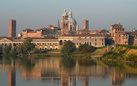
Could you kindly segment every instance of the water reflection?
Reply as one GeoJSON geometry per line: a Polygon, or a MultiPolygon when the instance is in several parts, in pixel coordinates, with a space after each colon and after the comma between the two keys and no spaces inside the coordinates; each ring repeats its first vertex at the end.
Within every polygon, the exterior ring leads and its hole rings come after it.
{"type": "MultiPolygon", "coordinates": [[[[50,82],[52,83],[56,83],[56,86],[79,86],[77,85],[81,82],[83,86],[90,86],[91,83],[90,82],[91,79],[98,78],[103,80],[107,78],[109,78],[111,79],[109,83],[115,86],[123,86],[123,83],[125,83],[125,79],[130,77],[131,78],[137,78],[136,73],[137,75],[137,71],[132,71],[132,68],[129,66],[125,65],[124,64],[122,68],[120,67],[104,67],[105,64],[88,59],[77,59],[79,60],[74,59],[66,58],[68,59],[56,58],[48,58],[46,59],[28,59],[22,60],[24,59],[18,59],[14,62],[15,64],[16,65],[12,64],[13,61],[0,60],[0,68],[5,66],[8,67],[8,80],[9,86],[16,86],[16,79],[18,78],[16,75],[16,71],[18,70],[22,70],[20,71],[22,74],[22,79],[26,81],[32,81],[48,83],[50,82]],[[128,71],[127,69],[128,67],[128,71]],[[71,63],[73,64],[70,64],[71,63]]],[[[95,82],[98,83],[98,81],[95,82]]],[[[52,85],[53,84],[49,85],[52,86],[52,85]]]]}

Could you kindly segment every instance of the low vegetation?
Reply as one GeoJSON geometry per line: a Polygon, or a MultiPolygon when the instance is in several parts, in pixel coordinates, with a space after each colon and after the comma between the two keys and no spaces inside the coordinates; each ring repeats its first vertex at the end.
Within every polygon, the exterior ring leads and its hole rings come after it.
{"type": "Polygon", "coordinates": [[[115,61],[118,62],[116,61],[125,62],[132,62],[137,63],[137,47],[136,46],[124,45],[116,45],[116,48],[109,52],[104,54],[101,58],[103,60],[115,61]]]}

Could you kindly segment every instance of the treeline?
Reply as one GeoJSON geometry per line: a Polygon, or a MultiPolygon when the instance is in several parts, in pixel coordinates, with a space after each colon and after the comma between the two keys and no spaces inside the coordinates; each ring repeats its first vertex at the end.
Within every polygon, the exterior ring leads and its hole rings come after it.
{"type": "MultiPolygon", "coordinates": [[[[17,46],[12,47],[11,45],[2,45],[4,46],[0,45],[0,56],[7,57],[8,58],[9,57],[13,57],[14,59],[17,55],[18,54],[29,54],[30,56],[30,51],[34,49],[35,47],[35,46],[32,42],[31,44],[32,40],[33,39],[29,38],[25,40],[21,46],[21,44],[16,47],[17,46]]],[[[38,50],[36,49],[35,49],[36,51],[38,50]]]]}
{"type": "Polygon", "coordinates": [[[76,48],[75,44],[71,41],[66,41],[63,45],[61,49],[61,53],[68,56],[68,55],[72,55],[74,52],[78,51],[86,57],[90,58],[91,57],[91,53],[95,51],[97,49],[95,47],[91,46],[90,46],[87,44],[83,44],[78,47],[80,48],[76,48]]]}

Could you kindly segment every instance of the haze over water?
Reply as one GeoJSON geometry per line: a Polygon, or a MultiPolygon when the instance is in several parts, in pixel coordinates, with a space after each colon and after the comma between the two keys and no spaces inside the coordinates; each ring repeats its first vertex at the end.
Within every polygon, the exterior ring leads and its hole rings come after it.
{"type": "Polygon", "coordinates": [[[66,8],[68,13],[70,9],[71,8],[73,15],[73,17],[77,20],[77,24],[78,22],[80,28],[78,29],[82,29],[83,23],[83,19],[87,19],[89,20],[89,24],[90,30],[104,29],[104,28],[109,30],[110,29],[110,25],[121,22],[120,23],[128,30],[132,30],[135,28],[137,28],[137,4],[136,6],[137,0],[1,0],[0,3],[0,36],[8,36],[9,20],[12,19],[16,19],[17,21],[17,33],[21,33],[23,29],[30,28],[35,30],[36,29],[40,28],[47,27],[47,25],[57,25],[57,21],[59,18],[60,22],[62,18],[62,14],[64,10],[66,8]]]}

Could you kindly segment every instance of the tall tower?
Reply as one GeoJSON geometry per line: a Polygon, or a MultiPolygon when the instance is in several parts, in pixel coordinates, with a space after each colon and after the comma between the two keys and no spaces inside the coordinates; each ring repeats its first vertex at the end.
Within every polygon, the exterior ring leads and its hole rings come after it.
{"type": "Polygon", "coordinates": [[[16,37],[16,20],[12,19],[10,20],[9,21],[9,37],[16,37]]]}
{"type": "Polygon", "coordinates": [[[69,26],[68,16],[66,12],[66,10],[64,10],[64,13],[62,15],[61,26],[62,24],[61,29],[61,35],[68,35],[69,34],[69,30],[68,26],[69,26]]]}
{"type": "Polygon", "coordinates": [[[60,28],[59,20],[58,18],[57,27],[60,28]]]}
{"type": "Polygon", "coordinates": [[[83,29],[85,29],[89,30],[89,21],[87,20],[83,20],[83,29]]]}

